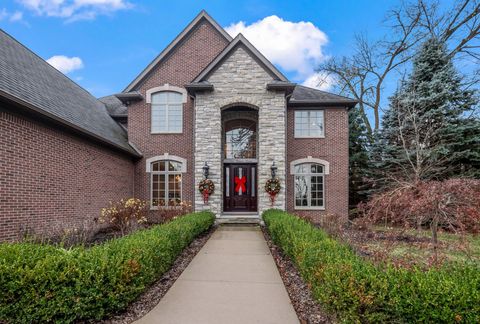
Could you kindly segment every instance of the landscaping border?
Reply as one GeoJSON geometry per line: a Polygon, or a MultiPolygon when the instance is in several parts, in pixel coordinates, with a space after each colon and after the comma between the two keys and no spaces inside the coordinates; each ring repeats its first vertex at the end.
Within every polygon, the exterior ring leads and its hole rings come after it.
{"type": "Polygon", "coordinates": [[[0,320],[18,323],[45,322],[71,322],[101,320],[124,309],[153,283],[171,268],[178,256],[197,237],[208,230],[214,223],[215,215],[210,212],[200,212],[182,216],[165,224],[137,231],[129,235],[88,248],[79,246],[69,249],[64,249],[57,246],[26,243],[0,243],[0,320]]]}
{"type": "Polygon", "coordinates": [[[273,242],[282,249],[285,254],[292,259],[307,284],[311,289],[313,296],[330,312],[336,315],[340,321],[353,322],[405,322],[409,323],[424,322],[459,322],[474,323],[480,321],[480,270],[477,264],[461,264],[451,263],[425,270],[416,268],[410,269],[398,268],[388,264],[375,264],[357,255],[351,247],[328,236],[323,230],[316,228],[306,221],[281,210],[268,210],[262,215],[273,242]]]}
{"type": "Polygon", "coordinates": [[[99,323],[110,324],[129,324],[139,319],[144,316],[154,308],[160,301],[198,253],[208,240],[217,228],[217,226],[213,226],[207,231],[199,236],[186,248],[182,252],[177,258],[171,268],[159,279],[144,292],[123,311],[99,322],[99,323]]]}
{"type": "Polygon", "coordinates": [[[283,253],[281,249],[273,243],[269,234],[265,226],[262,226],[261,228],[268,246],[273,257],[293,306],[301,323],[315,324],[332,323],[336,322],[333,316],[326,313],[318,302],[314,298],[310,290],[296,267],[290,258],[283,253]]]}

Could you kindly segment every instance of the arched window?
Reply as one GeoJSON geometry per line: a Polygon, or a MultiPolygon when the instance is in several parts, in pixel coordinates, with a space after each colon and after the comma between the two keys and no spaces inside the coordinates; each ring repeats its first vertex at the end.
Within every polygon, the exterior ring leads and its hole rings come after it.
{"type": "Polygon", "coordinates": [[[224,158],[229,159],[251,159],[256,158],[257,142],[256,122],[245,119],[237,119],[225,122],[225,136],[224,141],[225,145],[224,150],[224,158]]]}
{"type": "Polygon", "coordinates": [[[151,133],[182,133],[183,127],[183,94],[178,92],[170,91],[162,91],[151,94],[151,133]]]}
{"type": "Polygon", "coordinates": [[[165,156],[151,158],[147,160],[147,172],[149,172],[151,177],[150,181],[151,187],[151,207],[156,208],[164,206],[173,206],[181,202],[182,198],[182,173],[186,171],[186,161],[181,158],[177,158],[173,156],[163,155],[165,156]]]}
{"type": "Polygon", "coordinates": [[[324,177],[325,173],[325,169],[324,165],[317,163],[300,163],[293,165],[292,172],[294,176],[295,196],[295,209],[324,209],[325,205],[325,181],[324,177]]]}

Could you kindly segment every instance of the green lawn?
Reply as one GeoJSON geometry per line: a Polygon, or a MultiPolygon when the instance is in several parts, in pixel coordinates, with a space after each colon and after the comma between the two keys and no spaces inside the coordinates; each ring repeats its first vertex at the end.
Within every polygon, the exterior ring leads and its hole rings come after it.
{"type": "MultiPolygon", "coordinates": [[[[397,260],[413,261],[417,263],[427,263],[433,254],[433,246],[430,240],[431,236],[431,232],[426,230],[409,230],[403,233],[403,234],[411,239],[407,240],[395,240],[395,241],[376,239],[366,239],[360,244],[360,248],[372,252],[386,252],[392,259],[397,260]],[[413,238],[421,238],[417,241],[413,238]]],[[[472,262],[480,264],[480,235],[465,234],[464,236],[452,233],[440,232],[438,236],[439,242],[439,246],[438,253],[439,259],[458,262],[472,262]]],[[[376,227],[373,232],[381,233],[398,232],[398,230],[382,227],[376,227]]]]}

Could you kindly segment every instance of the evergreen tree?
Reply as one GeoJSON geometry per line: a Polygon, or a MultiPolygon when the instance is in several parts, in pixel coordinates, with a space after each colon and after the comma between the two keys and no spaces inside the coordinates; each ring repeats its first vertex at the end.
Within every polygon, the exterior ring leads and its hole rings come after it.
{"type": "Polygon", "coordinates": [[[354,206],[366,199],[368,194],[369,184],[368,178],[370,177],[370,162],[368,148],[368,134],[366,125],[358,108],[354,108],[349,111],[349,195],[349,205],[354,206]]]}
{"type": "Polygon", "coordinates": [[[370,153],[372,164],[372,173],[373,183],[371,193],[382,191],[391,184],[395,184],[395,180],[407,179],[412,170],[404,167],[409,164],[406,152],[402,144],[400,133],[400,122],[402,115],[401,100],[404,96],[404,83],[402,85],[389,99],[389,105],[388,109],[384,111],[381,121],[382,128],[374,134],[373,141],[370,153]]]}
{"type": "Polygon", "coordinates": [[[412,73],[408,79],[390,100],[389,110],[383,115],[382,130],[379,136],[379,143],[384,146],[384,150],[377,162],[383,171],[398,178],[416,181],[423,179],[444,179],[451,176],[479,175],[480,150],[480,130],[478,120],[468,118],[467,114],[473,110],[477,101],[474,92],[463,87],[461,77],[455,69],[451,59],[447,54],[445,44],[433,38],[425,42],[414,60],[412,73]]]}

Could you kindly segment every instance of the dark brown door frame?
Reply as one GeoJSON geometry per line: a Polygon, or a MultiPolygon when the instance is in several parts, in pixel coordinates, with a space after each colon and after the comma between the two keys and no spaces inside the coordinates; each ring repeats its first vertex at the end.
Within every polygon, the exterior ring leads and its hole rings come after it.
{"type": "Polygon", "coordinates": [[[258,168],[256,163],[225,163],[223,166],[223,212],[254,212],[258,211],[258,168]],[[242,174],[246,179],[245,187],[246,191],[240,195],[235,190],[235,176],[238,176],[238,169],[246,170],[246,174],[242,174]],[[229,177],[227,186],[227,175],[229,177]],[[251,185],[253,180],[253,186],[251,185]]]}

